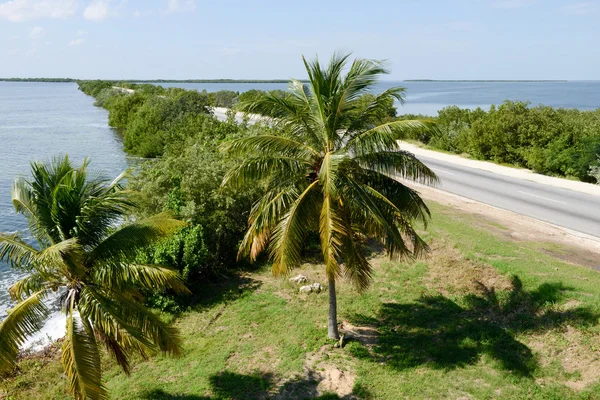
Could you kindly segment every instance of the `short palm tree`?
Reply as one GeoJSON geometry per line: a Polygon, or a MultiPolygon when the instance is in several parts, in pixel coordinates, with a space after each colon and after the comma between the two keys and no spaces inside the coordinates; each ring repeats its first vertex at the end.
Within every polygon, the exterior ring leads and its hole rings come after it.
{"type": "Polygon", "coordinates": [[[79,399],[102,399],[107,397],[101,378],[100,345],[104,345],[127,374],[132,353],[137,353],[144,357],[156,351],[177,355],[181,348],[178,332],[163,322],[140,303],[143,291],[166,288],[181,292],[187,291],[178,273],[168,268],[154,265],[137,265],[133,261],[138,250],[171,233],[183,224],[163,214],[137,222],[118,226],[133,206],[128,192],[120,184],[128,172],[123,173],[112,182],[89,178],[87,159],[80,168],[74,168],[66,156],[47,164],[35,163],[31,165],[32,179],[16,179],[12,191],[12,201],[16,211],[27,217],[30,231],[37,241],[37,246],[28,244],[17,234],[0,234],[0,260],[8,261],[12,266],[29,274],[8,289],[12,298],[17,302],[0,325],[0,373],[5,373],[15,368],[19,348],[31,334],[40,329],[48,312],[43,300],[51,292],[56,292],[66,315],[66,335],[62,345],[62,361],[73,395],[79,399]]]}
{"type": "Polygon", "coordinates": [[[430,212],[417,192],[397,180],[401,178],[428,184],[436,183],[436,175],[411,154],[400,149],[398,139],[409,130],[428,129],[428,123],[415,120],[406,120],[383,123],[391,100],[403,101],[403,88],[395,87],[375,96],[365,105],[364,94],[372,93],[377,80],[387,72],[380,61],[358,59],[348,65],[349,55],[334,55],[328,67],[323,68],[318,61],[304,62],[309,80],[308,85],[296,80],[291,80],[289,97],[267,94],[240,106],[245,111],[271,116],[270,123],[276,132],[238,139],[225,144],[224,150],[241,160],[226,176],[223,185],[264,184],[266,194],[254,206],[250,217],[249,228],[240,248],[240,256],[249,254],[253,261],[267,247],[273,259],[274,275],[286,274],[300,263],[302,250],[309,232],[318,232],[328,281],[329,301],[328,336],[338,339],[335,279],[345,276],[361,291],[368,287],[373,271],[364,251],[365,238],[380,239],[390,256],[417,255],[428,247],[413,228],[413,221],[418,220],[425,224],[430,212]]]}

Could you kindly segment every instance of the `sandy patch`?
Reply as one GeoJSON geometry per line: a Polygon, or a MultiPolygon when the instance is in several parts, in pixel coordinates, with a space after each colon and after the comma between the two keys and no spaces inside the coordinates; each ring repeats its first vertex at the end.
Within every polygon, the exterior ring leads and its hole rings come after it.
{"type": "MultiPolygon", "coordinates": [[[[564,331],[556,332],[549,332],[542,335],[535,336],[530,339],[528,344],[531,348],[539,357],[540,365],[550,365],[553,361],[558,360],[566,372],[574,376],[564,384],[577,391],[585,389],[588,385],[596,383],[600,378],[600,354],[595,350],[600,344],[600,340],[596,335],[590,336],[585,335],[582,331],[571,326],[567,326],[564,331]]],[[[571,308],[575,305],[567,302],[561,308],[571,308]]]]}

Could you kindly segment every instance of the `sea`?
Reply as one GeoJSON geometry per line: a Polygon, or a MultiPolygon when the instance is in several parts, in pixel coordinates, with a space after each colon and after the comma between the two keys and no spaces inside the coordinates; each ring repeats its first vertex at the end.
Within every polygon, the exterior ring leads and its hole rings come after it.
{"type": "MultiPolygon", "coordinates": [[[[106,111],[93,105],[93,99],[80,92],[75,83],[48,83],[0,82],[0,232],[19,232],[29,241],[33,243],[33,239],[28,233],[25,218],[15,214],[11,201],[11,185],[17,176],[27,176],[31,162],[48,160],[57,155],[66,154],[78,165],[87,157],[91,160],[90,168],[96,173],[109,178],[115,177],[133,161],[123,153],[121,137],[107,125],[108,116],[106,111]]],[[[508,99],[527,101],[534,105],[542,104],[555,107],[574,108],[589,110],[600,108],[600,81],[535,82],[381,82],[374,91],[379,92],[395,86],[401,86],[406,88],[404,105],[397,104],[400,114],[436,115],[437,111],[449,105],[471,108],[487,108],[508,99]]],[[[229,90],[243,92],[251,89],[270,90],[288,88],[286,83],[161,83],[161,86],[210,91],[229,90]]],[[[58,338],[64,333],[64,319],[55,305],[49,304],[54,310],[42,331],[28,341],[28,346],[39,346],[45,341],[58,338]]],[[[7,290],[23,273],[13,270],[6,264],[0,263],[0,320],[12,305],[7,290]]]]}

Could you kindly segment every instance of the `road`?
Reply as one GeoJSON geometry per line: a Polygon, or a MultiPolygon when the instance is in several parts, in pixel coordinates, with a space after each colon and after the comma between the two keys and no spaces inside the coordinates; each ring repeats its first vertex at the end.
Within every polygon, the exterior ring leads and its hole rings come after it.
{"type": "MultiPolygon", "coordinates": [[[[437,174],[441,182],[439,189],[477,201],[560,226],[600,238],[600,196],[588,194],[494,173],[420,155],[416,156],[437,174]]],[[[226,118],[225,113],[222,109],[215,109],[214,113],[216,117],[222,120],[226,118]]],[[[236,119],[241,121],[241,116],[237,114],[236,119]]]]}
{"type": "Polygon", "coordinates": [[[600,196],[593,195],[547,185],[522,179],[510,177],[482,170],[422,156],[417,157],[436,173],[442,182],[439,189],[520,214],[600,238],[600,196]]]}

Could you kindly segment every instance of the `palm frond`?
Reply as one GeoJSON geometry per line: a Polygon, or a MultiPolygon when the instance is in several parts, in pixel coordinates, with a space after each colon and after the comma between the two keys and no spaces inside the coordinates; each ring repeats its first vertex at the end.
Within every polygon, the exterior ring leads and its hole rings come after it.
{"type": "Polygon", "coordinates": [[[168,213],[163,213],[152,217],[123,226],[99,243],[92,251],[88,253],[86,262],[91,264],[103,262],[125,262],[133,259],[137,254],[139,250],[169,236],[186,225],[182,221],[171,218],[168,213]]]}
{"type": "Polygon", "coordinates": [[[179,332],[175,328],[168,325],[144,306],[124,294],[117,291],[106,291],[98,290],[88,286],[85,292],[85,306],[81,305],[83,314],[89,316],[94,326],[100,325],[105,334],[116,339],[123,338],[129,340],[134,337],[138,343],[129,342],[129,345],[143,345],[147,351],[155,349],[172,356],[180,355],[182,346],[179,332]],[[115,326],[109,327],[110,321],[116,321],[115,326]],[[122,331],[127,332],[129,336],[125,338],[122,331]]]}
{"type": "Polygon", "coordinates": [[[374,153],[382,151],[396,151],[400,149],[397,141],[402,138],[403,134],[410,130],[420,130],[428,128],[428,124],[420,120],[398,120],[379,125],[365,131],[361,131],[354,133],[349,131],[347,135],[349,139],[346,143],[344,147],[358,156],[365,154],[374,153]]]}
{"type": "Polygon", "coordinates": [[[247,137],[232,140],[224,145],[222,149],[232,156],[246,156],[253,153],[275,155],[286,157],[291,157],[310,160],[310,158],[319,155],[318,151],[309,146],[294,139],[282,136],[263,134],[260,135],[247,137]]]}
{"type": "Polygon", "coordinates": [[[417,191],[405,185],[397,180],[382,174],[373,171],[365,170],[363,175],[357,178],[361,183],[380,193],[385,199],[393,204],[406,219],[411,220],[419,220],[425,228],[430,217],[430,212],[426,204],[417,191]]]}
{"type": "Polygon", "coordinates": [[[71,238],[52,245],[39,252],[36,258],[36,270],[40,273],[47,275],[51,275],[56,274],[60,270],[63,275],[69,279],[75,278],[84,279],[88,269],[83,264],[85,252],[76,238],[71,238]]]}
{"type": "Polygon", "coordinates": [[[8,291],[10,296],[13,301],[22,301],[31,296],[35,293],[38,292],[46,287],[44,279],[41,274],[37,272],[33,272],[33,273],[26,276],[18,281],[10,287],[8,291]]]}
{"type": "Polygon", "coordinates": [[[269,242],[274,228],[282,217],[299,195],[295,185],[277,188],[266,193],[252,208],[249,220],[250,225],[239,248],[238,255],[238,259],[249,254],[251,262],[255,261],[259,254],[265,249],[269,242]]]}
{"type": "Polygon", "coordinates": [[[355,211],[355,218],[362,223],[362,228],[368,233],[375,236],[382,241],[391,257],[397,255],[410,254],[410,250],[406,246],[397,225],[398,219],[401,215],[398,208],[393,205],[390,201],[372,189],[348,177],[344,177],[346,193],[347,198],[352,200],[350,205],[355,211]]]}
{"type": "Polygon", "coordinates": [[[80,318],[75,306],[75,296],[71,296],[67,311],[66,332],[62,347],[62,363],[68,378],[70,390],[76,399],[108,399],[108,395],[102,381],[102,375],[99,350],[91,327],[80,318]]]}
{"type": "Polygon", "coordinates": [[[0,261],[8,262],[12,268],[27,271],[31,270],[32,263],[38,254],[38,250],[28,244],[17,234],[10,234],[0,233],[0,261]]]}
{"type": "Polygon", "coordinates": [[[372,268],[365,256],[363,246],[360,240],[356,238],[359,234],[355,232],[352,223],[352,216],[349,207],[340,207],[339,213],[343,229],[341,239],[341,245],[343,249],[343,260],[342,269],[347,279],[352,282],[359,292],[363,292],[369,287],[372,276],[372,268]]]}
{"type": "Polygon", "coordinates": [[[9,311],[7,316],[0,325],[0,374],[9,372],[16,367],[19,347],[23,345],[28,337],[38,331],[42,327],[48,312],[42,300],[46,291],[44,289],[33,294],[28,298],[20,302],[9,311]]]}
{"type": "Polygon", "coordinates": [[[223,180],[222,186],[227,186],[240,187],[250,184],[255,184],[268,178],[275,175],[280,176],[282,180],[302,174],[306,174],[311,166],[310,161],[301,158],[280,156],[262,155],[264,156],[256,156],[242,160],[227,173],[223,180]]]}
{"type": "Polygon", "coordinates": [[[165,266],[115,263],[108,263],[93,269],[92,279],[98,286],[106,288],[110,290],[125,291],[133,289],[159,290],[168,289],[180,294],[189,294],[190,292],[183,282],[181,275],[177,271],[165,266]]]}
{"type": "MultiPolygon", "coordinates": [[[[134,352],[144,359],[148,358],[149,354],[154,353],[159,350],[150,337],[138,326],[134,326],[121,311],[119,306],[109,293],[105,296],[101,290],[96,290],[86,285],[80,293],[79,309],[83,320],[90,321],[96,335],[114,357],[125,373],[129,374],[130,370],[129,360],[134,352]]],[[[128,303],[132,302],[131,298],[126,298],[128,303]]]]}
{"type": "Polygon", "coordinates": [[[134,204],[132,200],[131,193],[127,191],[114,189],[110,187],[106,188],[102,187],[101,189],[92,195],[86,197],[81,207],[77,221],[77,236],[81,244],[85,246],[94,246],[102,241],[113,226],[118,223],[134,208],[134,204]]]}
{"type": "Polygon", "coordinates": [[[301,252],[308,229],[307,221],[317,209],[320,198],[320,194],[318,191],[319,180],[315,180],[297,198],[283,217],[274,228],[272,234],[271,249],[271,254],[274,259],[272,268],[275,275],[286,274],[300,263],[301,257],[301,252]]]}
{"type": "Polygon", "coordinates": [[[356,160],[362,168],[386,175],[392,178],[399,178],[406,179],[430,186],[438,185],[439,181],[437,175],[410,152],[402,151],[391,152],[385,151],[379,151],[381,152],[369,153],[356,157],[356,160]]]}

